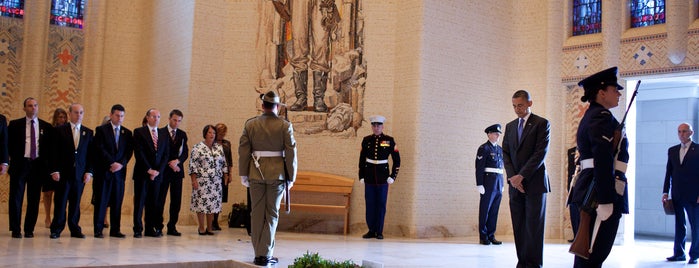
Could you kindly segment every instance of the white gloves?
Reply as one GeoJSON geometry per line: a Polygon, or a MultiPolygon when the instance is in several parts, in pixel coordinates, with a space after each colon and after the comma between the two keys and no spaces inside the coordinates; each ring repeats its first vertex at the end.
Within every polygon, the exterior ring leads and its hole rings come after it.
{"type": "Polygon", "coordinates": [[[241,184],[246,187],[249,187],[249,181],[248,176],[240,176],[241,178],[241,184]]]}
{"type": "Polygon", "coordinates": [[[360,183],[363,184],[364,184],[364,179],[362,179],[364,178],[360,179],[360,183]]]}
{"type": "Polygon", "coordinates": [[[613,204],[611,203],[607,204],[599,204],[597,210],[596,208],[597,216],[598,217],[603,221],[608,220],[611,215],[613,211],[613,204]]]}
{"type": "Polygon", "coordinates": [[[485,193],[485,189],[483,185],[477,185],[477,189],[478,191],[481,195],[485,193]]]}
{"type": "Polygon", "coordinates": [[[387,183],[390,184],[394,183],[395,180],[394,179],[389,177],[388,179],[387,177],[387,183]]]}

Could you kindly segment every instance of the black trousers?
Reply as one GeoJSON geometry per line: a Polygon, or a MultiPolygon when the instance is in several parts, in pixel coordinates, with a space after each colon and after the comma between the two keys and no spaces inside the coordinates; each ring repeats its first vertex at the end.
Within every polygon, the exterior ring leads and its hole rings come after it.
{"type": "Polygon", "coordinates": [[[161,177],[157,177],[153,180],[148,179],[142,180],[134,180],[134,206],[133,229],[134,233],[139,233],[143,232],[147,235],[152,234],[156,231],[156,225],[159,218],[157,214],[160,209],[157,209],[161,184],[162,182],[161,177]],[[145,229],[144,226],[144,221],[145,223],[145,229]]]}
{"type": "Polygon", "coordinates": [[[80,216],[80,204],[85,184],[82,180],[76,180],[72,178],[60,178],[67,181],[59,183],[59,184],[54,195],[54,217],[50,227],[51,233],[56,233],[60,234],[64,229],[67,221],[71,234],[78,234],[82,233],[81,228],[79,225],[80,216]],[[66,220],[66,207],[68,210],[67,214],[68,216],[66,220]]]}
{"type": "Polygon", "coordinates": [[[95,178],[93,185],[95,200],[94,216],[93,219],[95,233],[102,233],[104,226],[104,220],[106,216],[106,211],[109,206],[110,210],[110,234],[116,234],[120,233],[121,214],[125,188],[125,180],[124,176],[117,176],[112,173],[106,176],[106,178],[95,178]]]}
{"type": "Polygon", "coordinates": [[[166,171],[161,186],[158,200],[157,211],[156,229],[161,230],[163,229],[165,201],[169,190],[170,193],[169,218],[167,225],[168,230],[176,230],[176,225],[178,221],[181,208],[182,198],[182,188],[183,178],[175,176],[166,171]]]}
{"type": "Polygon", "coordinates": [[[543,267],[543,250],[545,223],[546,201],[547,193],[535,194],[522,193],[510,185],[509,187],[510,202],[509,200],[515,245],[518,259],[517,267],[543,267]]]}
{"type": "Polygon", "coordinates": [[[43,171],[44,169],[39,159],[31,160],[25,158],[12,161],[10,169],[10,188],[8,204],[9,206],[9,223],[10,231],[15,232],[21,232],[21,217],[25,188],[27,195],[27,205],[25,217],[24,228],[25,233],[33,233],[37,221],[41,194],[41,189],[42,183],[48,175],[43,171]]]}

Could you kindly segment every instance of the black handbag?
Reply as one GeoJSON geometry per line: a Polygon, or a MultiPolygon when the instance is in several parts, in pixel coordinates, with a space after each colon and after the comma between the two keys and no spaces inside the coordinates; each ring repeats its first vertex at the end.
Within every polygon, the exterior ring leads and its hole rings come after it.
{"type": "Polygon", "coordinates": [[[234,204],[230,213],[228,217],[228,226],[231,228],[245,228],[249,224],[250,220],[250,214],[245,204],[238,203],[234,204]]]}

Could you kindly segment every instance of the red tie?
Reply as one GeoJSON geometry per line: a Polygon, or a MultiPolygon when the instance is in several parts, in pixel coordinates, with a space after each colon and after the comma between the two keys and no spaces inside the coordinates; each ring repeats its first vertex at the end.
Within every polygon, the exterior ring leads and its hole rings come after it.
{"type": "Polygon", "coordinates": [[[155,131],[155,129],[151,129],[151,134],[154,145],[154,149],[157,151],[158,144],[157,135],[155,131]]]}

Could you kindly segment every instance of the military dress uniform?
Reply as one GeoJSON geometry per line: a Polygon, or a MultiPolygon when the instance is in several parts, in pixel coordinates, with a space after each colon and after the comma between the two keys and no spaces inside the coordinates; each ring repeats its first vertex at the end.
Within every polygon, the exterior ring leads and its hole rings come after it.
{"type": "MultiPolygon", "coordinates": [[[[264,113],[246,121],[240,141],[238,150],[239,156],[239,174],[243,180],[249,179],[249,187],[252,207],[251,216],[251,240],[255,254],[255,264],[264,265],[278,261],[273,256],[275,235],[278,223],[280,203],[285,189],[285,179],[291,183],[295,181],[297,170],[297,159],[296,142],[293,135],[293,128],[291,123],[279,117],[273,111],[265,111],[264,113]]],[[[263,96],[263,101],[272,103],[279,104],[279,97],[271,91],[263,96]]]]}
{"type": "MultiPolygon", "coordinates": [[[[382,240],[383,236],[383,228],[385,215],[388,190],[388,179],[396,180],[400,166],[400,157],[399,152],[393,137],[383,134],[377,135],[371,135],[364,137],[362,142],[359,160],[359,176],[360,180],[364,180],[365,190],[366,212],[366,220],[369,231],[365,237],[366,238],[376,237],[382,240]],[[393,165],[389,172],[389,155],[392,159],[393,165]]],[[[379,123],[383,124],[384,118],[380,116],[375,116],[370,119],[373,123],[379,123]]]]}
{"type": "MultiPolygon", "coordinates": [[[[479,215],[479,233],[481,244],[489,244],[493,241],[496,245],[502,242],[495,240],[494,236],[496,229],[499,208],[502,197],[504,165],[502,147],[497,144],[487,141],[478,148],[476,160],[475,161],[476,169],[475,173],[476,177],[476,185],[484,187],[485,192],[480,194],[479,215]]],[[[498,123],[485,129],[485,133],[497,132],[501,132],[501,127],[498,123]]]]}
{"type": "MultiPolygon", "coordinates": [[[[590,183],[595,180],[596,200],[598,204],[613,204],[613,210],[611,215],[608,219],[601,222],[589,259],[576,256],[574,267],[600,267],[611,251],[622,214],[628,214],[628,196],[627,181],[625,176],[626,168],[629,159],[628,148],[628,142],[624,134],[621,138],[619,152],[615,159],[616,149],[613,145],[614,132],[620,124],[608,109],[592,100],[579,125],[577,135],[577,145],[580,157],[581,173],[574,186],[572,201],[581,208],[591,213],[590,236],[593,232],[594,224],[597,215],[596,211],[583,207],[583,201],[590,183]]],[[[586,91],[593,90],[599,90],[600,86],[615,85],[620,89],[624,89],[616,83],[616,67],[603,71],[587,78],[579,83],[586,91]]]]}

